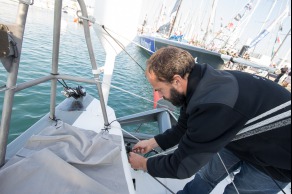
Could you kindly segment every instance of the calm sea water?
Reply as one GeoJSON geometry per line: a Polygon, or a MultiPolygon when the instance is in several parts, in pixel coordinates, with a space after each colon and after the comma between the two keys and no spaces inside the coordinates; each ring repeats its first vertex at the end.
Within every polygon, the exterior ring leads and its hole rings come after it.
{"type": "MultiPolygon", "coordinates": [[[[20,83],[44,76],[49,74],[51,69],[51,60],[52,56],[51,51],[52,47],[53,15],[52,11],[30,6],[25,35],[25,41],[24,41],[18,78],[17,83],[20,83]]],[[[73,22],[73,16],[63,15],[63,19],[59,66],[59,72],[62,74],[69,74],[82,77],[92,78],[91,67],[83,33],[83,26],[73,22]]],[[[9,139],[9,143],[49,111],[50,87],[50,81],[35,87],[18,92],[15,97],[9,139]]],[[[112,84],[121,88],[152,100],[152,89],[147,81],[141,68],[123,51],[116,59],[116,67],[114,72],[112,84]]],[[[116,112],[116,116],[120,117],[152,109],[153,104],[128,94],[112,88],[109,99],[109,104],[116,112]]],[[[0,0],[0,23],[14,22],[18,5],[14,1],[0,0]]],[[[134,45],[127,46],[127,52],[143,67],[145,67],[145,63],[149,55],[134,45]]],[[[98,65],[102,67],[105,57],[104,52],[97,38],[92,34],[96,58],[98,65]]],[[[0,87],[6,84],[7,73],[1,63],[0,66],[0,87]]],[[[96,86],[85,86],[87,92],[98,98],[96,86]]],[[[61,94],[62,86],[58,85],[57,104],[66,98],[61,94]]],[[[2,106],[4,93],[0,91],[0,116],[2,113],[2,106]]],[[[143,127],[144,132],[155,133],[155,129],[148,127],[143,127]]],[[[76,87],[78,83],[71,82],[67,81],[67,84],[72,87],[76,87]]]]}

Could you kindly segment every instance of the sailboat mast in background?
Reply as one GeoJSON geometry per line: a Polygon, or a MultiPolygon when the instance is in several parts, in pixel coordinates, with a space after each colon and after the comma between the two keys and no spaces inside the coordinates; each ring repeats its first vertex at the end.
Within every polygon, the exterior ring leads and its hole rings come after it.
{"type": "Polygon", "coordinates": [[[238,11],[232,19],[224,28],[220,29],[217,33],[213,38],[213,40],[209,43],[212,44],[216,44],[222,49],[228,48],[232,48],[234,44],[238,38],[238,32],[242,27],[243,24],[246,23],[249,18],[248,16],[253,13],[250,12],[254,9],[253,4],[254,0],[250,0],[242,9],[238,11]]]}
{"type": "Polygon", "coordinates": [[[219,0],[214,0],[212,5],[212,9],[211,16],[210,16],[208,24],[205,35],[204,34],[203,41],[203,42],[205,46],[208,42],[209,33],[212,32],[213,32],[214,21],[216,13],[216,11],[218,3],[219,0]]]}
{"type": "MultiPolygon", "coordinates": [[[[271,61],[273,61],[276,56],[278,53],[280,49],[281,49],[288,37],[289,36],[291,35],[291,28],[288,33],[286,35],[283,41],[279,47],[272,55],[271,61]]],[[[291,52],[291,47],[289,51],[288,53],[291,52]]],[[[287,55],[286,53],[286,55],[285,58],[287,55]]]]}
{"type": "Polygon", "coordinates": [[[258,7],[261,1],[262,0],[258,0],[255,5],[254,7],[254,0],[251,0],[244,8],[244,12],[242,16],[240,13],[235,17],[235,20],[239,21],[238,25],[236,26],[226,41],[224,45],[224,47],[228,46],[226,47],[234,48],[239,40],[251,19],[258,7]],[[249,14],[245,14],[249,11],[251,12],[249,14]],[[247,16],[244,18],[242,17],[247,16]]]}
{"type": "Polygon", "coordinates": [[[287,6],[284,12],[275,20],[273,22],[267,29],[265,29],[255,38],[253,40],[249,45],[244,45],[240,52],[240,56],[242,56],[246,51],[247,53],[248,49],[253,48],[263,39],[275,28],[278,23],[282,23],[284,19],[286,19],[289,15],[289,7],[287,6]]]}
{"type": "MultiPolygon", "coordinates": [[[[275,8],[278,1],[279,0],[274,0],[273,5],[272,3],[271,9],[270,9],[268,14],[265,20],[266,21],[264,21],[262,26],[258,32],[258,35],[263,30],[266,24],[270,18],[271,15],[274,9],[275,8]]],[[[255,51],[256,47],[256,45],[253,50],[253,53],[255,51]]]]}
{"type": "Polygon", "coordinates": [[[183,0],[177,0],[177,1],[171,13],[170,29],[169,34],[168,32],[168,37],[170,37],[173,31],[175,23],[176,23],[177,18],[181,5],[183,0]]]}

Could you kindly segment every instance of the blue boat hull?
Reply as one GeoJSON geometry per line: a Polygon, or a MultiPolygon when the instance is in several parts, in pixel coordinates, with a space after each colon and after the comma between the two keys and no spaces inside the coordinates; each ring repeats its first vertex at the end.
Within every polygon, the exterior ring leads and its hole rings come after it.
{"type": "Polygon", "coordinates": [[[191,53],[198,63],[206,63],[212,66],[217,69],[221,69],[225,61],[221,58],[221,54],[215,52],[209,51],[205,49],[193,46],[186,43],[170,40],[162,38],[144,35],[140,35],[139,37],[140,45],[145,48],[151,51],[152,52],[151,54],[155,52],[159,49],[163,47],[172,46],[178,47],[183,49],[186,50],[191,53]]]}

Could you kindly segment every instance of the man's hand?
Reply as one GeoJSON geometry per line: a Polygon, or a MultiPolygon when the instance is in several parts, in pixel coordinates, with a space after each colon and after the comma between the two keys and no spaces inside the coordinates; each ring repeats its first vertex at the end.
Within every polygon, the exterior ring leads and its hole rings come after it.
{"type": "Polygon", "coordinates": [[[132,152],[130,152],[129,155],[129,163],[130,163],[132,168],[136,170],[140,170],[147,171],[147,159],[139,155],[132,152]]]}
{"type": "Polygon", "coordinates": [[[157,147],[158,147],[158,145],[155,139],[153,138],[149,140],[147,140],[141,141],[136,144],[133,148],[133,152],[138,153],[145,154],[149,152],[153,149],[157,147]]]}

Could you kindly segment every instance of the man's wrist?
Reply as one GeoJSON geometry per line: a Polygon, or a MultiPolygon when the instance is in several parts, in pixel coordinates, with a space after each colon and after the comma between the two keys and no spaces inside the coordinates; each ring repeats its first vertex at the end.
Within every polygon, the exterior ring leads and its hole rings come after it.
{"type": "Polygon", "coordinates": [[[145,172],[149,171],[147,169],[147,163],[148,159],[146,157],[143,164],[143,168],[144,172],[145,172]]]}
{"type": "Polygon", "coordinates": [[[152,138],[148,141],[150,141],[150,145],[153,150],[155,148],[160,146],[158,144],[155,139],[155,138],[152,138]]]}

